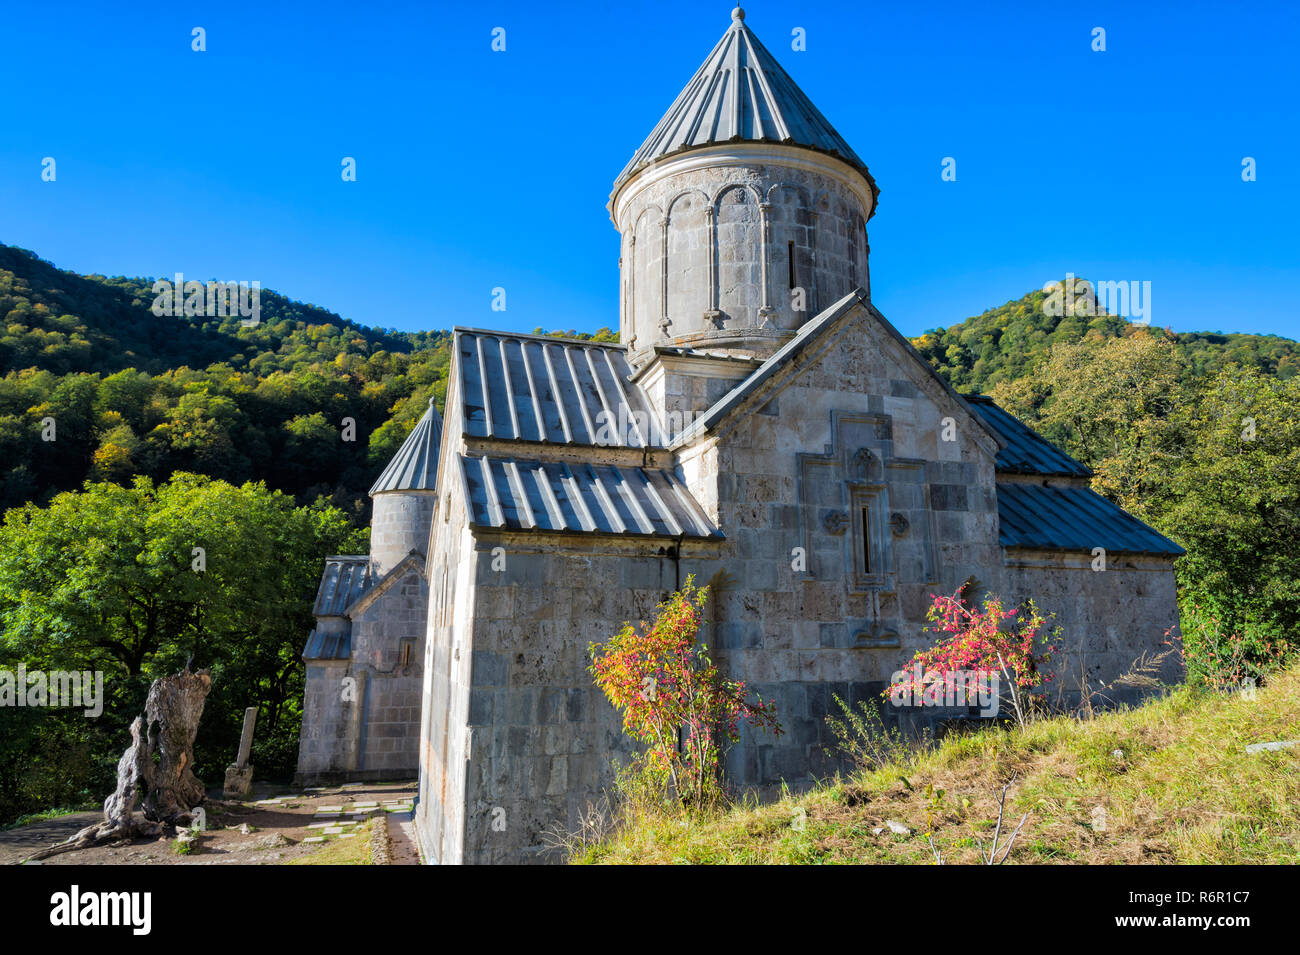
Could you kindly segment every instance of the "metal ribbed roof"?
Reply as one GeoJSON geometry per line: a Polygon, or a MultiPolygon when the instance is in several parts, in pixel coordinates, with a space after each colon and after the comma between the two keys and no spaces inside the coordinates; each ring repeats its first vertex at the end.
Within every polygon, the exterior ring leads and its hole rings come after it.
{"type": "Polygon", "coordinates": [[[311,660],[350,659],[351,639],[350,631],[339,633],[322,634],[316,630],[312,630],[302,655],[304,660],[311,660]]]}
{"type": "Polygon", "coordinates": [[[1093,472],[1089,468],[1051,444],[1027,426],[998,406],[989,397],[982,395],[969,395],[964,397],[973,410],[1005,441],[1006,447],[999,451],[995,463],[997,472],[1079,477],[1091,477],[1093,472]]]}
{"type": "Polygon", "coordinates": [[[312,612],[316,616],[342,616],[349,605],[369,588],[372,582],[370,572],[370,560],[368,556],[328,556],[312,612]]]}
{"type": "Polygon", "coordinates": [[[520,460],[511,458],[461,456],[473,525],[501,529],[597,533],[664,537],[721,538],[721,534],[710,522],[679,478],[667,469],[520,460]]]}
{"type": "Polygon", "coordinates": [[[745,24],[743,10],[735,9],[731,26],[615,181],[616,186],[646,164],[679,151],[733,141],[774,142],[801,146],[836,155],[862,172],[872,182],[863,162],[745,24]]]}
{"type": "Polygon", "coordinates": [[[566,445],[599,445],[617,447],[662,447],[666,442],[660,423],[637,386],[630,381],[631,370],[621,346],[535,336],[519,336],[475,330],[456,329],[464,434],[474,437],[532,441],[566,445]]]}
{"type": "Polygon", "coordinates": [[[1000,523],[1000,542],[1002,546],[1052,550],[1073,550],[1091,552],[1093,548],[1102,547],[1109,553],[1137,553],[1176,556],[1186,553],[1182,548],[1105,498],[1085,487],[1047,487],[1033,484],[997,483],[997,498],[1000,523]]]}
{"type": "Polygon", "coordinates": [[[370,490],[370,496],[380,492],[414,490],[435,490],[437,462],[442,430],[442,420],[431,397],[428,408],[370,490]]]}

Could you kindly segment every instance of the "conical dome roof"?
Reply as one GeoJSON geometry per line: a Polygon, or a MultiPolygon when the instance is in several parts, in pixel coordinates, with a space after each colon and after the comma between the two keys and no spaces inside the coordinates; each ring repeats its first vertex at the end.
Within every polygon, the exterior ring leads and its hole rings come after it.
{"type": "Polygon", "coordinates": [[[437,462],[442,430],[442,420],[431,397],[428,409],[411,432],[370,490],[368,494],[397,491],[431,491],[435,489],[437,462]]]}
{"type": "Polygon", "coordinates": [[[876,191],[866,166],[745,24],[743,11],[738,6],[732,13],[732,25],[615,181],[615,189],[642,167],[658,159],[685,150],[734,141],[771,142],[795,145],[835,155],[860,171],[876,191]]]}

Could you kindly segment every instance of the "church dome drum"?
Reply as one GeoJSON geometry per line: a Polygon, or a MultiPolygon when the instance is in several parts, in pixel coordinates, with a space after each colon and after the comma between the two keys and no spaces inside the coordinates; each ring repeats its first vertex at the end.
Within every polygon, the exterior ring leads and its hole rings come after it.
{"type": "Polygon", "coordinates": [[[856,287],[869,288],[865,224],[874,211],[878,190],[865,165],[749,29],[738,7],[730,28],[616,180],[608,210],[621,235],[621,337],[634,359],[656,345],[690,345],[762,355],[772,352],[808,319],[856,287]]]}

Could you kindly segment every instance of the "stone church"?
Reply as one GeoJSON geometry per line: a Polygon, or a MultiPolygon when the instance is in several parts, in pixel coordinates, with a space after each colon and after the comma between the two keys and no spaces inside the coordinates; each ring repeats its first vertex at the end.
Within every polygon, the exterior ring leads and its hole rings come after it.
{"type": "Polygon", "coordinates": [[[880,193],[867,167],[760,42],[737,9],[720,41],[616,179],[607,209],[621,237],[620,345],[456,328],[443,423],[432,406],[374,488],[372,554],[328,558],[316,606],[318,622],[304,653],[308,668],[300,777],[419,777],[416,823],[425,859],[445,864],[548,860],[544,832],[554,825],[574,828],[577,814],[609,784],[611,758],[631,752],[615,713],[591,682],[585,652],[628,620],[642,620],[690,575],[714,586],[703,638],[725,672],[776,704],[785,735],[746,734],[727,756],[728,780],[738,788],[801,783],[836,768],[826,755],[833,693],[849,701],[873,698],[922,645],[930,595],[958,591],[1037,601],[1064,629],[1063,687],[1113,680],[1142,654],[1158,652],[1177,617],[1173,563],[1180,548],[1089,489],[1089,471],[983,397],[956,394],[871,303],[867,229],[880,193]]]}

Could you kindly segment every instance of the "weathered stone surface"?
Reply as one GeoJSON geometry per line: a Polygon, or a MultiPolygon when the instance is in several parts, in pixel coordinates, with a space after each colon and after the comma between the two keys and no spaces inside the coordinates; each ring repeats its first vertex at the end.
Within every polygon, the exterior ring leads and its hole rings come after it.
{"type": "MultiPolygon", "coordinates": [[[[318,627],[340,627],[351,633],[351,659],[308,661],[303,724],[296,781],[300,784],[311,781],[347,779],[408,779],[417,775],[420,701],[428,595],[422,556],[405,563],[393,557],[394,544],[372,536],[372,571],[377,574],[386,561],[395,564],[354,606],[349,618],[318,618],[318,627]]],[[[391,521],[423,522],[423,531],[406,526],[401,546],[427,536],[434,498],[429,494],[376,494],[376,513],[391,521]],[[414,499],[403,505],[404,496],[414,499]]]]}
{"type": "Polygon", "coordinates": [[[224,780],[223,793],[225,799],[241,799],[248,795],[251,787],[253,769],[252,765],[242,766],[232,764],[227,767],[224,780]]]}
{"type": "Polygon", "coordinates": [[[1262,743],[1250,744],[1246,745],[1246,753],[1251,754],[1269,751],[1278,751],[1295,747],[1300,745],[1300,740],[1285,740],[1262,743]]]}

